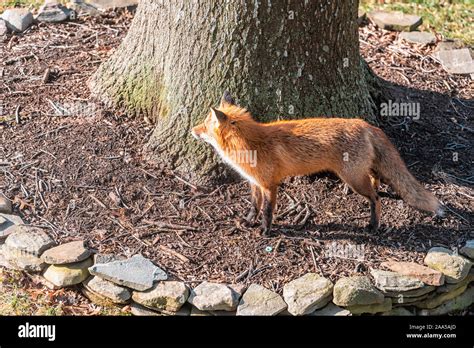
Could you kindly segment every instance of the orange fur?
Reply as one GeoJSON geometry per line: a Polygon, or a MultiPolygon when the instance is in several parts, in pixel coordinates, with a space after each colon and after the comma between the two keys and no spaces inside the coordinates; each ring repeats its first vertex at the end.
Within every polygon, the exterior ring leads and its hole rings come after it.
{"type": "MultiPolygon", "coordinates": [[[[433,212],[439,212],[439,204],[436,198],[422,187],[408,171],[397,150],[381,130],[360,119],[318,118],[260,123],[254,120],[246,109],[223,101],[218,109],[213,109],[204,123],[193,128],[192,135],[207,141],[213,145],[222,157],[226,158],[226,154],[238,151],[255,151],[257,155],[257,165],[253,167],[250,163],[236,163],[227,157],[227,162],[240,172],[252,184],[252,201],[255,207],[254,212],[248,215],[253,220],[263,206],[264,212],[264,224],[271,225],[271,214],[276,203],[276,192],[278,186],[285,177],[304,175],[325,171],[334,172],[354,190],[368,199],[371,204],[371,224],[374,229],[378,228],[380,216],[380,201],[376,191],[381,180],[392,185],[405,201],[416,208],[433,212]]],[[[271,226],[263,226],[266,231],[271,226]]]]}

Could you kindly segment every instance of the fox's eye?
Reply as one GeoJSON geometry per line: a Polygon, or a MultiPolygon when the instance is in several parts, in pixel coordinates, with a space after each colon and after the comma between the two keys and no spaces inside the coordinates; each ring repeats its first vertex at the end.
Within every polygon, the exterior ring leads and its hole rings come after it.
{"type": "Polygon", "coordinates": [[[235,125],[236,123],[236,121],[231,121],[230,123],[231,125],[235,125]]]}

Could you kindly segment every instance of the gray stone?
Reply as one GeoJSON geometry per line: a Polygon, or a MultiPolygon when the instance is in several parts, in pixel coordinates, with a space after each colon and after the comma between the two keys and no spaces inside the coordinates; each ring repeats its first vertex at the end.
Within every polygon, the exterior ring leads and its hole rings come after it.
{"type": "Polygon", "coordinates": [[[68,8],[58,3],[54,2],[50,2],[43,5],[39,10],[36,20],[40,22],[48,22],[53,23],[62,22],[68,20],[71,12],[68,8]]]}
{"type": "Polygon", "coordinates": [[[251,284],[240,300],[237,310],[237,316],[275,316],[287,309],[287,305],[281,296],[274,292],[265,288],[265,287],[255,284],[251,284]]]}
{"type": "MultiPolygon", "coordinates": [[[[9,214],[13,213],[12,212],[12,204],[10,200],[1,193],[0,194],[0,213],[9,214]]],[[[3,29],[2,28],[2,22],[4,27],[5,26],[5,22],[2,20],[0,20],[0,36],[2,36],[6,32],[2,33],[3,29]]],[[[6,31],[6,26],[5,29],[6,31]]]]}
{"type": "Polygon", "coordinates": [[[399,298],[414,298],[419,297],[434,291],[435,291],[437,287],[433,286],[426,285],[421,288],[407,291],[400,292],[394,291],[385,291],[383,292],[384,296],[388,297],[399,298]]]}
{"type": "Polygon", "coordinates": [[[471,55],[470,51],[467,47],[462,49],[444,50],[440,50],[437,54],[437,58],[440,60],[443,67],[448,73],[453,74],[470,74],[474,73],[474,62],[471,55]]]}
{"type": "Polygon", "coordinates": [[[313,312],[317,309],[324,307],[332,298],[333,285],[331,281],[314,273],[309,273],[286,284],[283,289],[283,297],[288,306],[288,312],[294,315],[305,315],[313,312]]]}
{"type": "Polygon", "coordinates": [[[474,281],[474,268],[471,268],[471,270],[469,274],[461,281],[457,283],[450,284],[446,284],[440,287],[436,288],[436,292],[441,293],[450,292],[469,284],[474,281]]]}
{"type": "Polygon", "coordinates": [[[441,293],[436,292],[427,298],[422,301],[413,304],[417,307],[425,309],[431,309],[435,308],[448,301],[460,295],[466,291],[468,285],[463,285],[465,286],[460,287],[449,292],[441,293]]]}
{"type": "Polygon", "coordinates": [[[441,247],[434,247],[429,250],[423,262],[429,267],[443,273],[445,277],[447,283],[456,283],[462,281],[468,274],[471,268],[472,264],[469,260],[459,255],[454,254],[451,250],[441,247]]]}
{"type": "Polygon", "coordinates": [[[465,292],[458,296],[446,302],[435,308],[431,309],[424,309],[418,312],[419,315],[424,316],[428,316],[445,315],[454,312],[463,310],[469,307],[473,304],[474,300],[474,287],[469,287],[465,292]]]}
{"type": "Polygon", "coordinates": [[[203,282],[191,291],[188,301],[197,308],[202,311],[234,311],[237,307],[240,295],[230,288],[227,285],[207,282],[203,282]]]}
{"type": "Polygon", "coordinates": [[[467,240],[465,244],[460,250],[460,253],[467,257],[471,259],[474,259],[474,240],[467,240]]]}
{"type": "Polygon", "coordinates": [[[100,306],[105,307],[117,307],[119,306],[108,298],[92,291],[88,288],[84,286],[82,288],[81,286],[81,291],[85,297],[86,297],[92,302],[100,306]]]}
{"type": "Polygon", "coordinates": [[[157,283],[150,289],[144,292],[134,291],[131,298],[136,302],[147,307],[162,311],[177,312],[182,307],[188,298],[189,294],[189,291],[187,287],[184,283],[175,281],[162,281],[157,283]]]}
{"type": "MultiPolygon", "coordinates": [[[[9,264],[11,269],[23,270],[27,272],[41,272],[47,265],[38,257],[34,255],[25,252],[19,251],[16,249],[10,248],[6,245],[3,245],[2,252],[7,264],[9,264]]],[[[5,263],[4,266],[8,267],[5,263]]]]}
{"type": "Polygon", "coordinates": [[[130,305],[131,311],[132,314],[136,316],[161,316],[163,315],[159,312],[153,310],[134,302],[133,301],[130,305]]]}
{"type": "Polygon", "coordinates": [[[422,18],[415,15],[405,14],[401,12],[372,11],[368,14],[369,18],[379,27],[386,30],[399,31],[413,31],[422,24],[422,18]]]}
{"type": "Polygon", "coordinates": [[[156,266],[149,260],[140,255],[135,255],[129,259],[102,264],[96,264],[89,268],[90,273],[120,285],[122,285],[136,290],[143,291],[147,290],[153,287],[154,282],[167,279],[167,274],[160,268],[156,266]]]}
{"type": "Polygon", "coordinates": [[[185,303],[180,309],[176,311],[160,310],[160,314],[166,316],[190,316],[192,307],[189,303],[185,303]]]}
{"type": "Polygon", "coordinates": [[[405,291],[413,290],[421,288],[425,286],[423,282],[417,279],[394,272],[374,269],[371,269],[370,272],[373,277],[375,281],[375,286],[379,289],[383,291],[390,291],[394,292],[405,291]]]}
{"type": "Polygon", "coordinates": [[[92,264],[92,259],[90,258],[80,262],[64,265],[50,265],[45,271],[43,275],[44,278],[56,286],[60,287],[64,287],[78,284],[82,282],[88,278],[89,274],[88,269],[92,264]]]}
{"type": "Polygon", "coordinates": [[[419,302],[425,299],[429,296],[429,294],[425,294],[417,297],[406,297],[402,295],[401,295],[397,297],[387,297],[391,299],[393,305],[397,306],[398,305],[407,305],[407,304],[419,302]]]}
{"type": "Polygon", "coordinates": [[[401,32],[400,37],[404,40],[413,43],[424,45],[432,44],[436,43],[436,37],[435,35],[431,33],[425,32],[411,31],[413,32],[401,32]]]}
{"type": "Polygon", "coordinates": [[[128,303],[131,297],[130,291],[126,288],[117,285],[113,283],[95,276],[96,277],[91,277],[84,281],[82,284],[90,290],[111,300],[113,303],[122,304],[128,303]]]}
{"type": "Polygon", "coordinates": [[[382,302],[384,303],[379,303],[364,305],[358,305],[348,306],[347,308],[353,315],[369,313],[367,314],[374,314],[383,312],[387,312],[392,310],[392,303],[391,299],[387,298],[382,302]]]}
{"type": "Polygon", "coordinates": [[[138,0],[86,0],[87,3],[91,5],[100,10],[104,11],[117,8],[130,7],[134,7],[138,5],[138,0]]]}
{"type": "Polygon", "coordinates": [[[450,50],[464,48],[465,46],[462,40],[457,39],[455,40],[449,40],[443,41],[438,43],[436,50],[439,51],[446,50],[450,50]]]}
{"type": "Polygon", "coordinates": [[[39,228],[26,225],[16,226],[16,229],[6,238],[5,245],[11,249],[30,254],[38,257],[46,250],[54,246],[55,244],[54,240],[43,230],[39,228]]]}
{"type": "Polygon", "coordinates": [[[25,8],[15,8],[11,9],[4,11],[1,17],[6,23],[8,28],[13,31],[18,32],[22,32],[30,27],[34,20],[33,16],[29,10],[25,8]]]}
{"type": "Polygon", "coordinates": [[[367,305],[374,304],[380,304],[384,303],[384,295],[376,288],[372,285],[368,277],[364,276],[355,276],[351,277],[340,278],[335,284],[333,292],[333,301],[336,305],[341,306],[367,305]]]}
{"type": "MultiPolygon", "coordinates": [[[[8,28],[5,21],[2,19],[0,19],[0,39],[8,33],[8,28]]],[[[0,213],[2,209],[0,206],[0,213]]]]}
{"type": "Polygon", "coordinates": [[[321,309],[315,311],[310,314],[312,316],[350,316],[351,314],[349,310],[339,307],[332,303],[329,303],[329,304],[321,309]]]}
{"type": "Polygon", "coordinates": [[[91,251],[85,248],[84,241],[74,241],[72,242],[66,243],[52,248],[45,251],[41,256],[42,260],[46,263],[51,264],[65,264],[79,262],[84,260],[90,257],[91,251]]]}
{"type": "Polygon", "coordinates": [[[0,214],[0,243],[4,241],[10,234],[16,230],[16,226],[23,225],[24,225],[24,222],[19,216],[7,214],[0,214]]]}
{"type": "Polygon", "coordinates": [[[46,265],[40,258],[42,252],[55,244],[51,237],[41,229],[25,225],[21,226],[15,226],[14,231],[9,234],[2,249],[3,256],[7,262],[12,268],[24,270],[30,272],[38,272],[44,269],[46,265]]]}

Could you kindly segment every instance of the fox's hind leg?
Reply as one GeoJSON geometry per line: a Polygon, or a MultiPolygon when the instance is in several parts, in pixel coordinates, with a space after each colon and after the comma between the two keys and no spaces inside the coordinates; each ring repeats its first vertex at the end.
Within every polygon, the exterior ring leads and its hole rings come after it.
{"type": "Polygon", "coordinates": [[[269,188],[262,188],[263,204],[262,209],[263,207],[263,216],[261,228],[263,234],[269,234],[271,229],[273,214],[276,204],[277,186],[273,186],[269,188]]]}
{"type": "Polygon", "coordinates": [[[258,216],[260,212],[262,204],[262,195],[261,191],[259,187],[253,184],[251,184],[251,207],[249,212],[245,220],[248,224],[253,224],[255,219],[259,217],[258,216]]]}
{"type": "Polygon", "coordinates": [[[354,191],[365,197],[369,200],[370,204],[371,211],[371,215],[369,228],[373,231],[377,231],[380,223],[381,207],[380,198],[374,188],[372,180],[369,175],[353,176],[348,176],[341,177],[354,191]]]}

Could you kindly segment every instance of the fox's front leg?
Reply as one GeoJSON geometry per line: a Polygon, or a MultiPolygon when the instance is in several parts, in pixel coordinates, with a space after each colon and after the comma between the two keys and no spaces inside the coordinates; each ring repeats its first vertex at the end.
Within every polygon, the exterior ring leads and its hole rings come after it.
{"type": "Polygon", "coordinates": [[[245,220],[248,224],[253,224],[255,219],[257,218],[260,212],[262,204],[262,196],[261,191],[259,187],[253,184],[251,184],[251,207],[249,212],[245,220]]]}
{"type": "Polygon", "coordinates": [[[262,187],[263,205],[263,216],[261,228],[263,234],[269,234],[271,230],[273,212],[275,208],[276,204],[277,187],[275,186],[267,189],[263,188],[262,187]]]}

